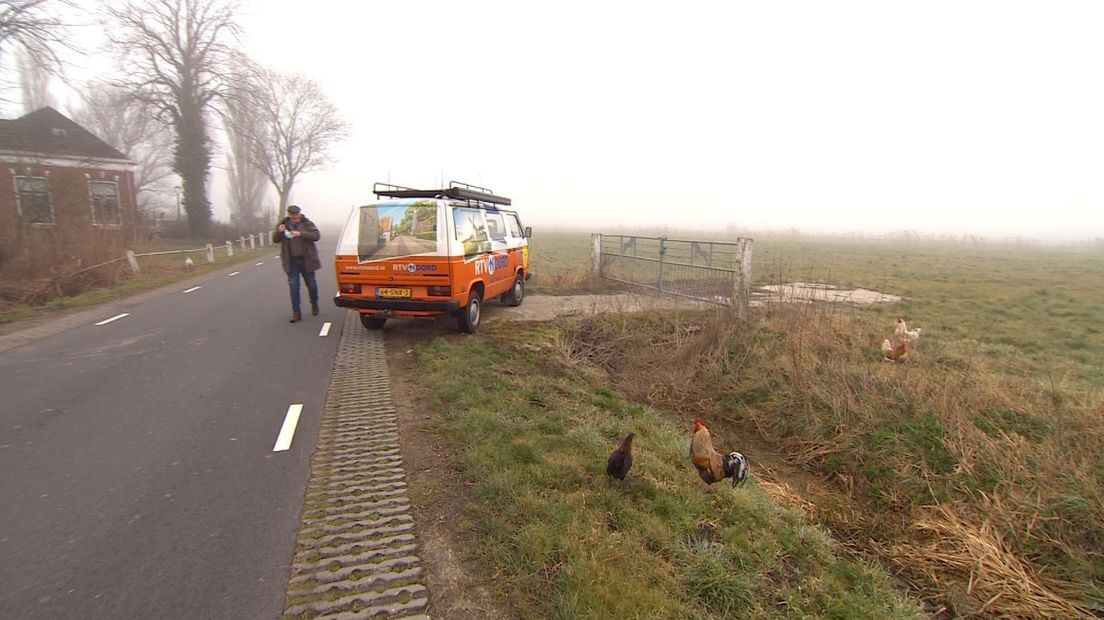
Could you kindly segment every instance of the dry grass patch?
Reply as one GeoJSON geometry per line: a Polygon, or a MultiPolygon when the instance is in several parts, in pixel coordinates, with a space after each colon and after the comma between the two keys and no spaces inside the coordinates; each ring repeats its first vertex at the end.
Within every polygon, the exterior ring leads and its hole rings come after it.
{"type": "Polygon", "coordinates": [[[738,437],[752,429],[778,447],[790,462],[820,474],[835,498],[815,498],[819,513],[850,546],[878,553],[926,595],[935,610],[945,607],[950,613],[1069,617],[1104,612],[1104,471],[1098,456],[1104,452],[1104,412],[1099,395],[1045,377],[1015,380],[990,368],[982,343],[922,338],[912,361],[903,365],[882,363],[878,345],[893,327],[875,314],[816,305],[765,309],[747,324],[724,314],[611,316],[571,320],[560,342],[565,356],[606,376],[621,394],[676,411],[704,413],[716,432],[738,437]]]}

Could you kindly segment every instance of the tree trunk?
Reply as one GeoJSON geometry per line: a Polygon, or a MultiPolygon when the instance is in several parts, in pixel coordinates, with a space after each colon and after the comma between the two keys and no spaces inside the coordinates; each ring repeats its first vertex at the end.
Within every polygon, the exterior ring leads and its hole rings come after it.
{"type": "Polygon", "coordinates": [[[211,217],[211,208],[207,196],[207,181],[210,166],[206,122],[202,106],[189,102],[180,102],[181,113],[177,126],[177,142],[175,152],[174,168],[183,180],[183,204],[188,217],[190,238],[195,239],[204,239],[208,236],[211,217]]]}

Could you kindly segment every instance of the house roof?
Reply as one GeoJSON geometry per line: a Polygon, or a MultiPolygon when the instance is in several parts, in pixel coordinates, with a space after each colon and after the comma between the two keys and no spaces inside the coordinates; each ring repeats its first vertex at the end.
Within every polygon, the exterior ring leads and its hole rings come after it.
{"type": "Polygon", "coordinates": [[[128,159],[125,155],[51,107],[44,107],[16,119],[8,120],[0,119],[0,150],[24,152],[45,156],[58,156],[124,160],[128,159]]]}

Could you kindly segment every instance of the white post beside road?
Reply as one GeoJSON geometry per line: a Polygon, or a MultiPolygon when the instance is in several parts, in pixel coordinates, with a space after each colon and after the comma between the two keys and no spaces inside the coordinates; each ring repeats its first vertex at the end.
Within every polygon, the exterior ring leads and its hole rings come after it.
{"type": "Polygon", "coordinates": [[[133,273],[138,274],[140,273],[140,269],[134,252],[135,251],[127,249],[126,252],[126,257],[130,267],[133,273]]]}
{"type": "Polygon", "coordinates": [[[232,257],[234,254],[233,249],[233,245],[231,241],[227,241],[225,247],[227,254],[228,257],[232,257]]]}
{"type": "Polygon", "coordinates": [[[205,254],[207,264],[212,264],[215,262],[213,248],[212,244],[208,243],[205,248],[205,254]]]}

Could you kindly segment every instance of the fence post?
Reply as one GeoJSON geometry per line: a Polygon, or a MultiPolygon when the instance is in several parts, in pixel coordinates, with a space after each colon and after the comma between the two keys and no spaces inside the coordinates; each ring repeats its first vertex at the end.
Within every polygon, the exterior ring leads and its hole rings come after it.
{"type": "Polygon", "coordinates": [[[227,254],[228,257],[232,257],[234,255],[233,250],[233,244],[231,241],[227,241],[225,246],[227,254]]]}
{"type": "Polygon", "coordinates": [[[126,252],[126,258],[133,273],[136,274],[140,274],[140,270],[134,251],[127,249],[126,252]]]}
{"type": "Polygon", "coordinates": [[[249,239],[250,249],[252,250],[256,248],[254,235],[251,232],[249,239]]]}
{"type": "Polygon", "coordinates": [[[733,284],[732,298],[738,317],[743,320],[747,319],[750,302],[750,288],[752,273],[753,239],[737,238],[737,276],[733,284]]]}
{"type": "Polygon", "coordinates": [[[215,262],[213,248],[212,244],[208,243],[205,248],[206,261],[209,265],[215,262]]]}
{"type": "Polygon", "coordinates": [[[602,278],[601,267],[601,233],[592,233],[592,277],[597,278],[602,278]]]}
{"type": "Polygon", "coordinates": [[[664,259],[666,250],[665,245],[666,237],[659,237],[659,260],[658,275],[657,290],[663,292],[664,259]]]}

